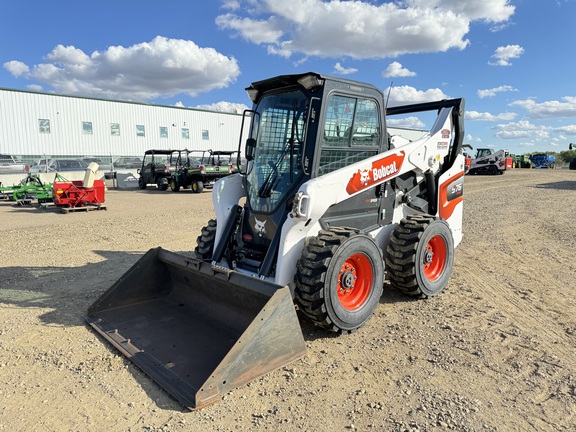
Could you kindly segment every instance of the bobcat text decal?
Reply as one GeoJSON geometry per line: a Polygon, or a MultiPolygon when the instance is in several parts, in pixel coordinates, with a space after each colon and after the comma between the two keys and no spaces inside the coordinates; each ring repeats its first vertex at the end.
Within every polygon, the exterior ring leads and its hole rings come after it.
{"type": "Polygon", "coordinates": [[[399,172],[402,166],[405,155],[405,151],[401,151],[397,154],[391,155],[373,162],[371,168],[359,169],[352,177],[347,185],[346,190],[350,195],[380,183],[387,179],[392,177],[399,172]]]}

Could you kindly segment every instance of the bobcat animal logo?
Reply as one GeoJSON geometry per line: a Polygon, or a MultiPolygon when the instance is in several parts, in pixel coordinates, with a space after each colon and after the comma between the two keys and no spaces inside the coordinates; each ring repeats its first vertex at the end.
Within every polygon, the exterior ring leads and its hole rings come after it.
{"type": "Polygon", "coordinates": [[[257,219],[255,219],[255,223],[254,228],[255,232],[257,233],[259,237],[263,237],[265,234],[265,225],[267,221],[260,221],[257,219]]]}
{"type": "Polygon", "coordinates": [[[363,185],[367,185],[367,184],[370,180],[370,169],[365,169],[367,170],[360,170],[360,181],[363,185]]]}

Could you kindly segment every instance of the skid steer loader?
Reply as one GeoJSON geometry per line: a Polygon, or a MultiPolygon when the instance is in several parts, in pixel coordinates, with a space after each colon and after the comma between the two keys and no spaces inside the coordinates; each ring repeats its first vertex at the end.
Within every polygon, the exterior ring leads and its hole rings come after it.
{"type": "Polygon", "coordinates": [[[321,328],[340,333],[353,333],[373,315],[383,291],[385,275],[392,286],[412,296],[429,297],[439,294],[447,285],[453,267],[454,249],[462,239],[464,160],[461,150],[463,133],[464,99],[457,99],[386,108],[383,93],[372,85],[311,73],[277,77],[253,83],[247,90],[255,106],[244,113],[249,128],[244,148],[246,161],[241,172],[218,180],[212,194],[217,219],[209,221],[196,240],[195,259],[158,248],[151,250],[89,308],[87,322],[153,379],[191,410],[217,402],[225,392],[304,356],[306,351],[296,309],[321,328]],[[436,110],[436,121],[428,133],[416,141],[387,134],[386,117],[411,114],[436,110]]]}

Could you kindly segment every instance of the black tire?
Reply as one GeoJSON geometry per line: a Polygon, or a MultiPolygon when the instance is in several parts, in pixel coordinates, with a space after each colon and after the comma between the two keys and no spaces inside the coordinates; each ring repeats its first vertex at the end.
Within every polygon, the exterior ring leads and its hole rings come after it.
{"type": "Polygon", "coordinates": [[[144,181],[143,177],[139,177],[138,182],[138,184],[139,188],[143,190],[146,189],[147,186],[145,182],[144,181]]]}
{"type": "Polygon", "coordinates": [[[180,188],[180,186],[177,180],[173,178],[172,178],[170,182],[170,187],[173,192],[179,192],[180,188]]]}
{"type": "Polygon", "coordinates": [[[328,230],[322,230],[307,243],[297,264],[297,270],[295,278],[295,299],[302,313],[317,325],[328,330],[339,333],[352,333],[363,325],[373,314],[378,304],[383,291],[384,271],[382,252],[373,239],[354,228],[333,227],[328,230]]]}
{"type": "Polygon", "coordinates": [[[204,187],[204,185],[202,181],[201,180],[197,180],[197,181],[192,182],[191,187],[193,192],[196,193],[200,193],[203,191],[204,187]]]}
{"type": "Polygon", "coordinates": [[[198,236],[196,241],[197,245],[194,251],[196,258],[207,261],[211,260],[213,255],[215,240],[217,221],[213,219],[208,221],[208,225],[203,228],[200,236],[198,236]]]}
{"type": "Polygon", "coordinates": [[[570,161],[569,168],[571,170],[576,170],[576,158],[574,158],[570,161]]]}
{"type": "Polygon", "coordinates": [[[166,191],[167,190],[169,185],[167,179],[165,178],[158,178],[157,181],[157,185],[158,189],[162,191],[166,191]]]}
{"type": "Polygon", "coordinates": [[[452,234],[448,225],[445,221],[426,214],[409,216],[401,220],[392,233],[387,249],[386,267],[391,284],[408,295],[424,298],[433,297],[443,291],[447,285],[452,272],[454,257],[454,243],[452,234]]]}

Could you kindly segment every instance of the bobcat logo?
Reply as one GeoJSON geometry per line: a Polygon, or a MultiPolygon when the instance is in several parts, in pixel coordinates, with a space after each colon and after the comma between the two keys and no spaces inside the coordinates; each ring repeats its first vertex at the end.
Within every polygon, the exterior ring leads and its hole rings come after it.
{"type": "Polygon", "coordinates": [[[367,170],[360,170],[360,181],[365,187],[370,179],[370,169],[365,169],[367,170]]]}
{"type": "Polygon", "coordinates": [[[257,219],[255,219],[255,223],[254,228],[255,232],[257,233],[259,237],[263,237],[265,234],[265,225],[267,221],[260,221],[257,219]]]}

